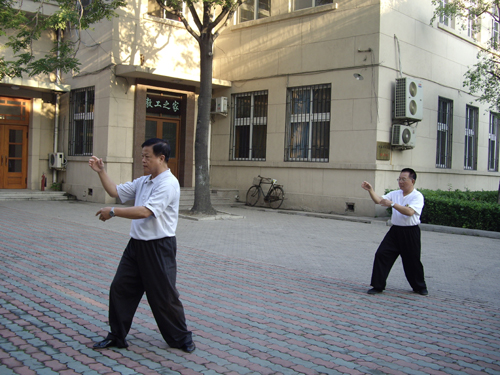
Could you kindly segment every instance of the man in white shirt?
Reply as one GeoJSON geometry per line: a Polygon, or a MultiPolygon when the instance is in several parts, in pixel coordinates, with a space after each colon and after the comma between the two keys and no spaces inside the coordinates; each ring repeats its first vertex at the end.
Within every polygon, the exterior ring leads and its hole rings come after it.
{"type": "Polygon", "coordinates": [[[93,345],[95,349],[114,347],[124,348],[128,346],[125,338],[130,329],[135,312],[145,292],[161,334],[169,346],[191,353],[196,349],[192,339],[192,333],[187,329],[184,311],[176,286],[176,241],[175,234],[178,218],[180,188],[178,180],[171,172],[167,164],[170,153],[170,146],[164,140],[152,138],[142,144],[142,162],[145,175],[128,183],[117,185],[110,179],[105,170],[103,160],[93,156],[89,161],[89,166],[97,173],[106,192],[112,197],[119,198],[122,202],[135,199],[134,207],[103,207],[96,213],[103,222],[116,216],[132,220],[130,234],[131,238],[124,252],[110,288],[109,321],[111,331],[104,340],[93,345]]]}
{"type": "Polygon", "coordinates": [[[425,282],[423,266],[420,259],[421,251],[420,217],[424,204],[424,196],[414,188],[417,176],[415,171],[410,168],[406,168],[401,171],[398,181],[400,190],[392,191],[382,197],[376,194],[371,184],[365,181],[362,184],[362,188],[368,191],[370,196],[375,203],[385,207],[392,207],[391,227],[381,243],[375,255],[371,283],[372,289],[368,290],[368,294],[377,294],[382,293],[386,286],[386,280],[393,265],[397,258],[401,255],[404,271],[407,279],[414,292],[424,295],[429,295],[425,282]]]}

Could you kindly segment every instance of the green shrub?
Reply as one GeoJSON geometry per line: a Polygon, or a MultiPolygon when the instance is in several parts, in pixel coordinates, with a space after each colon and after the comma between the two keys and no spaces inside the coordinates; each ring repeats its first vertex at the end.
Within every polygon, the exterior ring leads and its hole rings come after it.
{"type": "Polygon", "coordinates": [[[500,232],[500,206],[497,202],[498,196],[498,191],[445,191],[439,190],[417,189],[424,195],[425,203],[421,218],[422,223],[455,227],[484,230],[500,232]]]}

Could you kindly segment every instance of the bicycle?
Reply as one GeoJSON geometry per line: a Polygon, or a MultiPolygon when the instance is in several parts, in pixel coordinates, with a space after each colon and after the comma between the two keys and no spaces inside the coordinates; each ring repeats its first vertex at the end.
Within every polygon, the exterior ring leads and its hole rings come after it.
{"type": "Polygon", "coordinates": [[[277,185],[277,180],[263,177],[259,175],[257,178],[254,178],[253,185],[248,190],[246,196],[246,204],[250,206],[255,206],[260,199],[261,194],[263,195],[264,201],[268,203],[271,208],[276,209],[280,207],[283,202],[284,198],[284,191],[281,185],[277,185]],[[268,194],[264,194],[261,184],[271,184],[267,193],[268,194]]]}

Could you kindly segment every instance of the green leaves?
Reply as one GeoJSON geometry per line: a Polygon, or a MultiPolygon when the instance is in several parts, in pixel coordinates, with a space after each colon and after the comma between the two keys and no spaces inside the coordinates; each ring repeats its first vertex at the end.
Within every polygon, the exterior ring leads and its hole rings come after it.
{"type": "MultiPolygon", "coordinates": [[[[500,47],[498,38],[498,34],[492,33],[492,38],[486,47],[478,55],[478,62],[467,70],[464,77],[463,86],[469,88],[471,94],[478,94],[478,102],[489,104],[492,111],[500,112],[500,47]]],[[[459,18],[465,21],[468,19],[477,19],[481,17],[486,17],[500,24],[500,0],[450,0],[445,4],[440,0],[431,0],[436,9],[430,23],[434,22],[438,18],[443,16],[459,18]]],[[[474,31],[479,31],[481,22],[473,22],[474,31]]],[[[467,22],[462,22],[463,25],[467,25],[467,22]]]]}
{"type": "Polygon", "coordinates": [[[421,218],[422,223],[474,229],[487,230],[500,232],[500,221],[497,219],[500,214],[500,206],[497,202],[498,191],[449,191],[418,189],[424,195],[425,203],[421,218]]]}
{"type": "Polygon", "coordinates": [[[78,69],[79,63],[75,57],[77,43],[62,42],[58,46],[57,39],[54,34],[54,46],[50,52],[44,56],[35,58],[32,47],[35,42],[39,40],[43,32],[49,31],[64,30],[73,27],[83,30],[91,27],[91,25],[103,19],[110,19],[116,16],[115,10],[119,7],[127,4],[122,0],[93,0],[89,2],[83,2],[79,0],[54,0],[48,3],[44,0],[33,0],[28,3],[36,8],[24,9],[25,3],[11,0],[0,0],[0,36],[9,36],[3,49],[10,49],[13,56],[6,61],[5,57],[0,58],[0,79],[6,77],[22,77],[24,73],[32,76],[40,74],[47,74],[59,69],[65,72],[78,69]]]}

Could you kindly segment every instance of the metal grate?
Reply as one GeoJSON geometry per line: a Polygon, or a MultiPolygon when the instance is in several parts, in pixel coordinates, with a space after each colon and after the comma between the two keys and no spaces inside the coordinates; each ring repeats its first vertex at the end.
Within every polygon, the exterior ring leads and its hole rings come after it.
{"type": "Polygon", "coordinates": [[[299,161],[328,162],[329,158],[331,95],[331,84],[321,84],[323,85],[306,86],[289,89],[287,95],[287,121],[286,134],[285,161],[299,161]]]}
{"type": "Polygon", "coordinates": [[[230,160],[266,160],[267,135],[267,124],[268,94],[267,90],[233,95],[232,100],[232,115],[230,160]]]}
{"type": "Polygon", "coordinates": [[[71,91],[70,102],[70,118],[69,151],[69,155],[74,156],[88,156],[93,154],[93,135],[94,113],[94,104],[95,98],[94,87],[88,87],[71,91]]]}

